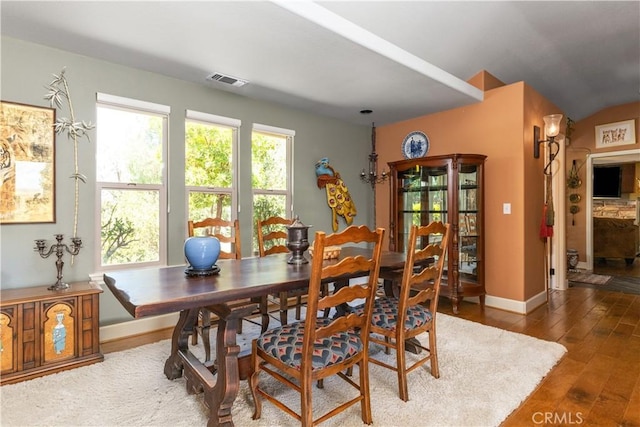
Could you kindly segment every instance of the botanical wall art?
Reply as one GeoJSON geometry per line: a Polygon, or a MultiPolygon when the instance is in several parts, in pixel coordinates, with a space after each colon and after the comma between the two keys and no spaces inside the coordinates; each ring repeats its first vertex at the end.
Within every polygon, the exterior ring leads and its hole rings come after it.
{"type": "Polygon", "coordinates": [[[0,224],[21,223],[55,223],[55,164],[54,135],[55,109],[3,101],[0,102],[0,224]]]}
{"type": "Polygon", "coordinates": [[[595,126],[596,138],[595,144],[596,148],[606,148],[612,146],[627,145],[636,143],[635,132],[635,119],[623,121],[599,126],[595,126]]]}
{"type": "Polygon", "coordinates": [[[60,74],[53,74],[53,79],[47,87],[48,91],[44,98],[49,101],[51,107],[56,108],[61,108],[66,104],[70,116],[58,118],[54,124],[55,133],[59,135],[66,134],[69,140],[73,142],[73,150],[74,172],[71,176],[75,183],[74,196],[74,207],[73,236],[77,238],[79,202],[79,181],[86,182],[86,177],[79,172],[78,153],[78,144],[79,140],[85,138],[89,141],[90,140],[88,132],[96,127],[91,122],[77,121],[75,115],[68,81],[65,75],[66,68],[63,68],[60,74]]]}

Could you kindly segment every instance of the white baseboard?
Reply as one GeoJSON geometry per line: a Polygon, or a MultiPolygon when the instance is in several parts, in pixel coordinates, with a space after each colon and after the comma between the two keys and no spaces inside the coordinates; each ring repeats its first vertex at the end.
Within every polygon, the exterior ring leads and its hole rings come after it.
{"type": "MultiPolygon", "coordinates": [[[[485,298],[485,305],[488,307],[500,309],[502,310],[526,315],[547,302],[547,297],[546,292],[543,291],[526,301],[519,301],[488,295],[485,298]]],[[[467,301],[479,303],[479,298],[476,297],[472,298],[465,298],[465,301],[467,301]]]]}
{"type": "Polygon", "coordinates": [[[100,341],[105,342],[151,332],[162,329],[171,328],[175,327],[179,317],[179,313],[173,313],[169,314],[139,319],[100,327],[100,341]]]}

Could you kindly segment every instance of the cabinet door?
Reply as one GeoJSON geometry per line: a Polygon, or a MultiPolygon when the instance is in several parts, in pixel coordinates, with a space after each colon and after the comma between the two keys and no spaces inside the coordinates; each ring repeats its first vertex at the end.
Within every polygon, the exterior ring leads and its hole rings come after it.
{"type": "Polygon", "coordinates": [[[478,250],[482,233],[481,226],[479,206],[478,202],[481,196],[479,185],[479,165],[471,164],[462,164],[458,169],[458,203],[459,255],[458,259],[459,263],[458,267],[460,280],[472,282],[478,282],[478,265],[479,261],[478,250]]]}
{"type": "Polygon", "coordinates": [[[42,344],[43,352],[42,364],[53,363],[77,357],[76,347],[77,327],[77,321],[76,298],[69,298],[67,299],[44,301],[42,304],[42,334],[43,340],[42,344]]]}
{"type": "Polygon", "coordinates": [[[411,225],[426,225],[433,221],[439,221],[448,222],[448,208],[447,204],[448,196],[448,169],[448,165],[430,166],[419,165],[408,170],[398,172],[398,231],[398,244],[397,251],[405,251],[411,225]]]}
{"type": "Polygon", "coordinates": [[[14,304],[10,306],[2,306],[0,313],[0,373],[3,375],[17,371],[17,352],[18,348],[17,341],[18,338],[17,317],[16,318],[17,308],[14,304]]]}

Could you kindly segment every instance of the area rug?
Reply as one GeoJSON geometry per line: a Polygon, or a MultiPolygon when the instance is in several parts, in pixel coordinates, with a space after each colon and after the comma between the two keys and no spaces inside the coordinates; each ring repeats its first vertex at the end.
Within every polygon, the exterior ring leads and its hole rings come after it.
{"type": "Polygon", "coordinates": [[[611,280],[612,276],[595,274],[591,273],[585,273],[578,272],[574,273],[570,273],[568,276],[568,281],[573,282],[585,283],[595,285],[604,285],[611,280]]]}
{"type": "MultiPolygon", "coordinates": [[[[432,378],[427,367],[416,370],[409,375],[409,402],[402,402],[398,397],[396,374],[374,364],[370,369],[373,422],[378,426],[497,426],[516,409],[567,351],[562,345],[440,314],[437,318],[440,369],[440,379],[432,378]]],[[[170,348],[170,342],[166,340],[125,351],[106,354],[104,362],[0,388],[0,423],[3,427],[18,426],[205,426],[208,414],[200,396],[187,394],[183,377],[170,382],[163,374],[163,365],[170,348]]],[[[252,420],[253,405],[247,382],[243,381],[232,411],[235,425],[244,427],[273,426],[298,426],[298,422],[265,401],[261,420],[252,420]]],[[[339,379],[327,379],[323,389],[314,388],[314,406],[321,413],[336,401],[355,391],[339,379]]],[[[360,418],[359,406],[355,405],[322,425],[331,426],[364,426],[360,418]]],[[[299,407],[297,393],[282,389],[280,395],[295,408],[299,407]]],[[[376,357],[385,356],[380,348],[371,348],[376,357]]],[[[251,333],[252,326],[246,325],[243,335],[251,333]]]]}

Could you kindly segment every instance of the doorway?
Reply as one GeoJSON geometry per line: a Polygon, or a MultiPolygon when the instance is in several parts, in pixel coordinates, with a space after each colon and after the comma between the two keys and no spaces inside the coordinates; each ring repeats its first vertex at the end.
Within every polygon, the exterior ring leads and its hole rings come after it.
{"type": "MultiPolygon", "coordinates": [[[[640,236],[635,240],[635,248],[632,252],[630,258],[608,258],[596,257],[594,251],[594,206],[602,205],[602,200],[593,198],[593,177],[594,167],[612,165],[636,164],[640,162],[640,149],[589,155],[587,164],[589,172],[586,177],[587,193],[587,222],[586,226],[587,258],[587,269],[596,274],[613,276],[612,280],[607,284],[607,288],[613,287],[618,289],[610,289],[614,290],[629,291],[633,293],[640,293],[640,259],[636,256],[640,250],[637,246],[640,236]]],[[[636,200],[635,221],[625,220],[629,222],[633,222],[636,226],[640,225],[640,188],[638,183],[634,182],[632,197],[636,200]]],[[[634,180],[638,178],[637,171],[634,180]]],[[[638,233],[637,226],[634,233],[638,233]]],[[[599,248],[598,252],[602,252],[599,248]]]]}

